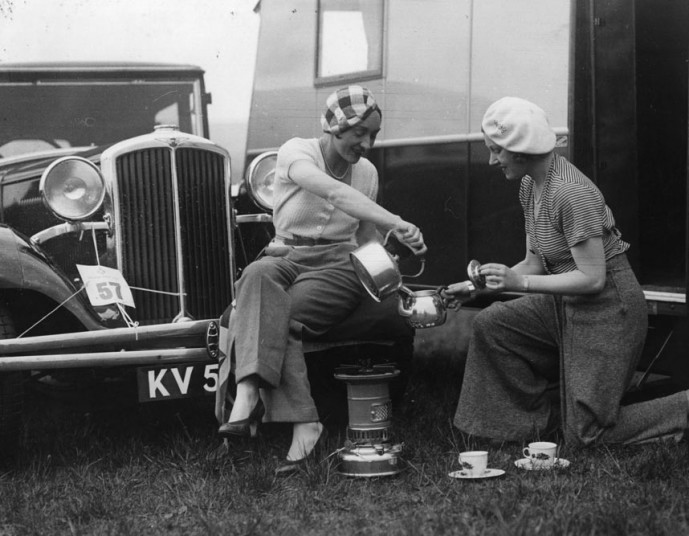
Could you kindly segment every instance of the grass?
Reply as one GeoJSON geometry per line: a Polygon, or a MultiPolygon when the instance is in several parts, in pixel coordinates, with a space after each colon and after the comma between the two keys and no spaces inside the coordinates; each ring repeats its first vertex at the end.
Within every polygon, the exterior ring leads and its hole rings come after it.
{"type": "MultiPolygon", "coordinates": [[[[405,469],[393,478],[346,478],[336,472],[336,455],[308,465],[302,473],[277,480],[272,472],[289,445],[289,427],[265,425],[257,442],[240,442],[218,457],[211,401],[112,407],[108,410],[57,404],[44,396],[34,398],[20,455],[0,469],[0,535],[56,534],[289,535],[536,535],[617,535],[689,534],[689,446],[686,441],[633,447],[599,447],[584,451],[561,451],[561,456],[571,461],[570,467],[546,473],[527,472],[514,467],[523,445],[505,445],[489,448],[489,467],[505,469],[504,477],[477,481],[455,480],[446,475],[458,467],[458,452],[477,445],[450,426],[462,373],[459,364],[430,359],[418,364],[403,407],[395,415],[395,433],[404,446],[405,469]]],[[[344,444],[343,427],[331,426],[325,453],[333,452],[344,444]]]]}

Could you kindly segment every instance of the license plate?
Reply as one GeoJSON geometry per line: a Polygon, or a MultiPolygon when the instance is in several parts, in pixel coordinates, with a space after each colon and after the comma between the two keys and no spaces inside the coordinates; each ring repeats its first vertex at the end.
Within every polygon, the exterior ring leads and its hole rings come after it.
{"type": "Polygon", "coordinates": [[[157,401],[213,395],[217,389],[218,375],[218,363],[183,365],[147,367],[137,368],[137,377],[139,402],[157,401]]]}

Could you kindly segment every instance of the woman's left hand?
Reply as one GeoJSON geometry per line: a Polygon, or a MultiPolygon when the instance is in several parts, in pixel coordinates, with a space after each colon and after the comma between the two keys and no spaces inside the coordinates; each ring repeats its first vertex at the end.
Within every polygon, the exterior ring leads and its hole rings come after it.
{"type": "Polygon", "coordinates": [[[486,288],[492,291],[500,292],[507,291],[521,291],[523,288],[523,276],[506,265],[494,263],[482,264],[480,270],[480,274],[486,277],[486,288]]]}
{"type": "Polygon", "coordinates": [[[473,285],[468,281],[463,281],[465,282],[454,283],[447,286],[440,291],[441,298],[446,302],[446,307],[449,309],[456,309],[465,301],[470,300],[475,289],[473,285]]]}

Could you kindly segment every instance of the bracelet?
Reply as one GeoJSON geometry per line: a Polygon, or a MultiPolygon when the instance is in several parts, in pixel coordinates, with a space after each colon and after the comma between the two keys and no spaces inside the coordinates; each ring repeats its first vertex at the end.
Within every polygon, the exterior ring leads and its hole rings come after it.
{"type": "Polygon", "coordinates": [[[528,293],[529,289],[529,279],[527,275],[523,276],[523,291],[524,293],[528,293]]]}

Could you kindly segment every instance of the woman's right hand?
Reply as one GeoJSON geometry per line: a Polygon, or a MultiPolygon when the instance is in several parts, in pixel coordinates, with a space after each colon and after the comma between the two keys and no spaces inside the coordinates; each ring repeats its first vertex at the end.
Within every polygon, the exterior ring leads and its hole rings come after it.
{"type": "Polygon", "coordinates": [[[392,230],[398,239],[410,247],[416,256],[422,256],[428,251],[424,241],[423,236],[419,228],[413,224],[400,219],[399,223],[394,226],[392,230]]]}

